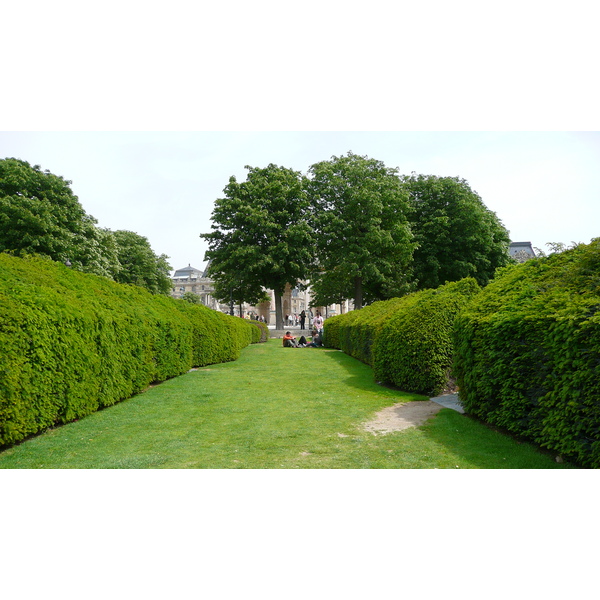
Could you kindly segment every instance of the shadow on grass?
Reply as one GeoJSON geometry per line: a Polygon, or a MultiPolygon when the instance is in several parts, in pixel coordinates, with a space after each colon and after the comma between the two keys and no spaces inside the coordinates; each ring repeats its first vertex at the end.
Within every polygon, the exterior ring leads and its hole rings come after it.
{"type": "Polygon", "coordinates": [[[343,383],[360,390],[387,397],[391,395],[398,395],[398,401],[427,400],[426,396],[404,391],[395,386],[379,383],[374,380],[372,367],[344,353],[343,351],[331,349],[325,349],[321,351],[326,359],[333,361],[345,369],[348,374],[348,378],[343,383]]]}
{"type": "MultiPolygon", "coordinates": [[[[422,435],[434,444],[443,448],[447,453],[456,457],[473,468],[488,469],[547,469],[582,468],[570,462],[557,463],[555,459],[556,454],[541,448],[525,439],[514,436],[509,432],[498,430],[473,417],[444,407],[439,413],[419,428],[422,435]]],[[[344,383],[352,387],[386,397],[397,395],[398,401],[429,400],[427,396],[406,392],[396,387],[378,383],[374,381],[372,368],[339,350],[327,349],[324,353],[324,359],[336,362],[349,374],[344,383]]]]}
{"type": "Polygon", "coordinates": [[[498,430],[471,416],[459,413],[451,409],[442,409],[434,418],[420,428],[424,436],[470,464],[475,468],[486,469],[567,469],[581,468],[574,464],[566,462],[556,463],[556,454],[541,448],[530,441],[512,435],[508,432],[498,430]]]}

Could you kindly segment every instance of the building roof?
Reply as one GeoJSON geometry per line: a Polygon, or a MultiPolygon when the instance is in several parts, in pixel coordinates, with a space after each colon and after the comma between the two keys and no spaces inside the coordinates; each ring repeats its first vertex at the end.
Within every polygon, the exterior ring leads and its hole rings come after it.
{"type": "Polygon", "coordinates": [[[203,271],[200,270],[188,264],[188,266],[178,270],[174,272],[173,278],[187,278],[192,276],[199,277],[203,277],[203,271]]]}
{"type": "Polygon", "coordinates": [[[533,258],[537,257],[532,247],[531,242],[511,242],[509,248],[509,253],[512,258],[514,258],[520,262],[529,258],[533,258]]]}

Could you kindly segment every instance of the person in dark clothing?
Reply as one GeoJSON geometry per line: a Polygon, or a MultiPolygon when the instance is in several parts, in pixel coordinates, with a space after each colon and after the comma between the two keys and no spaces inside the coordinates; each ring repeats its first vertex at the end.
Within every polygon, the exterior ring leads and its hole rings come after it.
{"type": "Polygon", "coordinates": [[[312,341],[305,347],[322,347],[323,345],[322,340],[322,336],[318,331],[314,330],[313,329],[312,336],[312,341]]]}
{"type": "Polygon", "coordinates": [[[305,329],[306,314],[304,310],[302,310],[300,314],[300,329],[303,330],[305,329]]]}

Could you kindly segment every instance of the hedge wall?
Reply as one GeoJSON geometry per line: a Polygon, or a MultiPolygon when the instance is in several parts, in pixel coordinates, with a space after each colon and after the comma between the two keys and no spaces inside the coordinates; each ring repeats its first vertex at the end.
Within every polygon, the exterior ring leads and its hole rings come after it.
{"type": "Polygon", "coordinates": [[[265,322],[250,320],[249,323],[254,326],[252,330],[252,343],[262,343],[266,342],[270,338],[270,333],[268,327],[265,322]]]}
{"type": "Polygon", "coordinates": [[[454,352],[452,336],[452,326],[457,315],[481,290],[475,279],[467,278],[456,282],[452,282],[433,290],[424,290],[406,298],[383,325],[374,347],[374,375],[377,380],[393,384],[402,389],[432,397],[442,393],[450,379],[454,352]]]}
{"type": "Polygon", "coordinates": [[[375,302],[358,311],[354,311],[341,315],[337,315],[326,320],[324,324],[324,346],[340,349],[345,353],[370,365],[372,364],[372,346],[381,325],[394,311],[402,303],[403,299],[395,299],[375,302]]]}
{"type": "Polygon", "coordinates": [[[192,367],[235,360],[244,346],[261,339],[261,329],[242,319],[228,316],[201,306],[151,294],[138,287],[117,284],[107,279],[71,270],[61,264],[42,258],[17,258],[2,254],[0,258],[0,445],[12,444],[56,424],[75,420],[140,392],[153,382],[163,381],[186,372],[192,367]]]}
{"type": "Polygon", "coordinates": [[[458,282],[450,283],[435,290],[425,290],[400,298],[375,303],[360,310],[333,317],[325,321],[325,346],[337,348],[372,366],[376,380],[393,384],[407,391],[429,395],[435,395],[442,391],[447,383],[452,362],[452,324],[456,315],[480,289],[474,278],[468,278],[458,282]]]}
{"type": "Polygon", "coordinates": [[[582,245],[569,251],[506,268],[456,320],[454,330],[455,348],[455,370],[460,388],[461,402],[468,412],[490,423],[531,439],[540,445],[589,467],[600,467],[600,318],[600,238],[587,245],[582,245]]]}

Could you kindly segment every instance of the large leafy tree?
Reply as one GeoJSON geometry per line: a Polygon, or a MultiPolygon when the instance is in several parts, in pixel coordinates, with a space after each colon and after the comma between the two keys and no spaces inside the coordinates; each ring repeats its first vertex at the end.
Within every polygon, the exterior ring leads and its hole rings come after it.
{"type": "Polygon", "coordinates": [[[214,286],[212,294],[220,303],[229,305],[232,316],[233,314],[233,304],[239,305],[239,314],[242,315],[242,305],[245,303],[256,305],[269,300],[269,296],[262,287],[258,286],[247,273],[239,272],[233,274],[217,273],[213,273],[211,269],[212,263],[207,267],[208,276],[213,279],[214,286]]]}
{"type": "Polygon", "coordinates": [[[76,251],[72,252],[73,259],[76,263],[81,265],[80,270],[100,275],[116,280],[122,266],[119,260],[117,243],[111,230],[106,228],[99,228],[94,225],[95,221],[93,218],[88,229],[87,243],[83,246],[80,254],[76,251]]]}
{"type": "Polygon", "coordinates": [[[311,277],[311,305],[314,307],[319,307],[339,304],[343,306],[344,301],[353,297],[354,291],[353,283],[348,277],[342,264],[332,267],[325,273],[321,271],[317,268],[311,277]]]}
{"type": "Polygon", "coordinates": [[[155,254],[146,238],[134,232],[125,230],[119,230],[112,233],[117,247],[117,252],[120,268],[114,277],[116,282],[137,285],[145,288],[153,293],[166,295],[170,293],[172,286],[170,275],[171,267],[168,262],[168,256],[155,254]]]}
{"type": "Polygon", "coordinates": [[[0,251],[10,251],[17,255],[37,253],[61,262],[68,261],[77,269],[102,275],[111,276],[118,268],[114,247],[109,235],[96,227],[96,220],[87,214],[70,188],[71,182],[46,170],[42,171],[39,165],[31,166],[28,162],[14,158],[0,159],[0,251]]]}
{"type": "Polygon", "coordinates": [[[8,158],[0,161],[0,251],[9,251],[17,255],[36,253],[50,257],[54,260],[71,264],[75,269],[108,277],[122,283],[131,283],[142,286],[154,293],[168,294],[171,288],[170,267],[167,261],[168,257],[155,255],[146,239],[132,232],[122,231],[115,232],[97,227],[97,220],[86,212],[70,188],[71,182],[20,159],[8,158]]]}
{"type": "Polygon", "coordinates": [[[412,174],[401,178],[410,195],[409,220],[418,245],[414,253],[414,275],[418,289],[435,288],[445,283],[472,276],[484,287],[493,277],[496,269],[511,262],[508,251],[510,242],[509,233],[494,212],[487,208],[478,194],[470,188],[468,182],[457,177],[442,177],[412,174]]]}
{"type": "Polygon", "coordinates": [[[211,260],[210,275],[227,290],[236,280],[242,283],[241,287],[246,293],[245,302],[251,296],[270,288],[274,291],[276,308],[276,328],[283,328],[282,297],[287,283],[294,287],[298,281],[306,278],[313,256],[312,233],[306,219],[308,206],[303,175],[299,172],[270,163],[266,168],[245,167],[248,171],[246,181],[239,183],[233,175],[224,190],[224,197],[216,200],[212,216],[212,233],[200,234],[209,244],[205,259],[211,260]]]}
{"type": "Polygon", "coordinates": [[[311,202],[312,222],[316,233],[318,264],[311,281],[315,295],[324,304],[337,301],[341,298],[354,298],[355,309],[360,309],[364,302],[401,295],[409,290],[410,267],[414,245],[406,214],[408,207],[408,194],[401,184],[396,169],[386,167],[383,162],[349,152],[346,156],[336,157],[310,166],[308,189],[311,202]]]}

